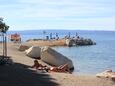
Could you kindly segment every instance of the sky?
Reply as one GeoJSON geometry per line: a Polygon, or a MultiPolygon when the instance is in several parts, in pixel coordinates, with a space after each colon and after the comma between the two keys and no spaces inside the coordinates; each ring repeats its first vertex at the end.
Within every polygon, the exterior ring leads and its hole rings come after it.
{"type": "Polygon", "coordinates": [[[77,30],[110,30],[115,31],[115,0],[0,0],[0,17],[3,17],[6,24],[10,26],[9,30],[34,30],[51,29],[58,29],[77,30]]]}

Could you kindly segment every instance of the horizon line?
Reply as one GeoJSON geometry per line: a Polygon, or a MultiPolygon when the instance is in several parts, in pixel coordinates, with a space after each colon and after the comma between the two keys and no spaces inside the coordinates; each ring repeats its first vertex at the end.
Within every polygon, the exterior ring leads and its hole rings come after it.
{"type": "MultiPolygon", "coordinates": [[[[61,30],[72,31],[115,31],[115,30],[90,30],[86,29],[88,30],[84,30],[76,29],[78,30],[74,29],[38,29],[39,30],[37,31],[42,31],[47,30],[45,31],[50,30],[55,30],[53,31],[57,30],[61,30]]],[[[7,30],[10,31],[36,31],[37,29],[32,29],[34,30],[7,30]]]]}

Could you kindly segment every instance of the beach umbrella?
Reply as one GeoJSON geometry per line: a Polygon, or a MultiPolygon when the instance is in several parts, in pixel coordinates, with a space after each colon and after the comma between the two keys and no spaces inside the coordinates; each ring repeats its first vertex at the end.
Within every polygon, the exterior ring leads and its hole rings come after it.
{"type": "Polygon", "coordinates": [[[2,38],[3,42],[3,57],[6,57],[7,55],[7,33],[6,33],[9,27],[10,26],[8,26],[3,22],[3,18],[0,18],[0,31],[2,34],[2,36],[3,40],[2,38]]]}

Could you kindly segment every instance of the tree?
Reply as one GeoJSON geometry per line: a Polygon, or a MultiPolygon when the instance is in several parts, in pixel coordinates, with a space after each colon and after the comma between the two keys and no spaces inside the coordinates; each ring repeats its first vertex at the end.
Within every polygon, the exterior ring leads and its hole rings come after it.
{"type": "Polygon", "coordinates": [[[0,18],[0,31],[2,34],[2,36],[3,40],[2,38],[3,42],[3,57],[7,57],[7,33],[6,33],[9,27],[10,26],[8,26],[3,22],[3,18],[0,18]]]}

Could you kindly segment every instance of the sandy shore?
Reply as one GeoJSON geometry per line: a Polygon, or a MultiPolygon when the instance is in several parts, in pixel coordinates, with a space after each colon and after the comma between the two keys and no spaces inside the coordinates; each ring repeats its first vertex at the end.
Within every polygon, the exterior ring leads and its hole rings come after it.
{"type": "MultiPolygon", "coordinates": [[[[13,60],[14,64],[10,65],[8,65],[0,66],[0,86],[115,86],[115,82],[110,79],[104,78],[98,78],[94,76],[96,75],[92,76],[85,76],[69,74],[61,73],[39,73],[38,71],[32,70],[31,71],[30,67],[33,63],[33,59],[29,57],[25,56],[24,52],[21,52],[17,50],[18,46],[18,44],[9,43],[8,46],[8,56],[12,56],[11,57],[13,60]]],[[[2,51],[0,47],[0,54],[2,53],[1,50],[2,51]]],[[[45,65],[46,64],[40,61],[41,63],[45,65]]],[[[1,43],[0,45],[1,47],[1,43]]]]}

